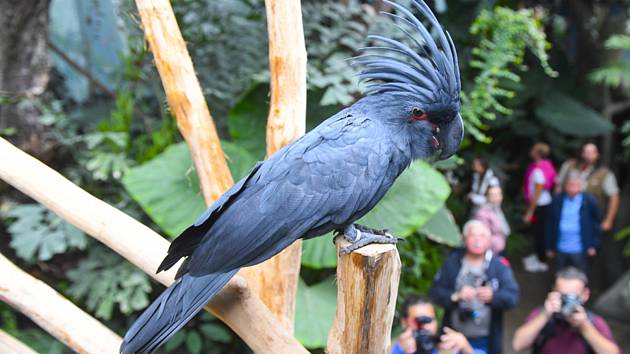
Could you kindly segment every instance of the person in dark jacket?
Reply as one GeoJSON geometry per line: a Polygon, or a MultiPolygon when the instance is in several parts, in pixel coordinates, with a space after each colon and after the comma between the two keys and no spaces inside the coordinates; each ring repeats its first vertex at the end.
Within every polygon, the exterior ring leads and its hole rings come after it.
{"type": "Polygon", "coordinates": [[[601,212],[594,197],[582,190],[580,175],[570,174],[564,184],[564,192],[554,197],[547,222],[546,242],[547,256],[550,258],[557,257],[557,270],[570,266],[573,266],[585,272],[587,271],[587,256],[595,256],[600,242],[600,234],[601,212]]]}
{"type": "Polygon", "coordinates": [[[502,353],[503,319],[503,311],[515,306],[518,302],[519,288],[510,268],[504,258],[493,255],[490,246],[491,242],[489,229],[482,221],[472,220],[466,223],[463,229],[465,248],[453,251],[445,261],[436,276],[428,295],[435,304],[444,308],[443,326],[447,326],[464,334],[474,349],[484,350],[490,354],[502,353]]]}

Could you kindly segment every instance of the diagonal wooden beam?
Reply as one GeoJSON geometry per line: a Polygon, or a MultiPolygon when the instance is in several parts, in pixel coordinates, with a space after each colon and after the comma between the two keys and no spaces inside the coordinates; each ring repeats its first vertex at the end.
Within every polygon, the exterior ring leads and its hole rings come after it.
{"type": "MultiPolygon", "coordinates": [[[[122,339],[109,329],[44,283],[21,270],[0,253],[0,299],[23,313],[48,332],[73,350],[79,353],[109,354],[117,352],[122,339]]],[[[12,353],[15,351],[0,351],[4,353],[12,353]]]]}
{"type": "Polygon", "coordinates": [[[145,36],[148,42],[164,87],[170,109],[177,119],[179,130],[189,146],[194,163],[200,177],[202,193],[207,204],[211,204],[234,183],[227,165],[217,132],[198,80],[191,60],[171,6],[169,0],[135,0],[140,15],[145,36]]]}
{"type": "Polygon", "coordinates": [[[38,354],[34,350],[2,330],[0,330],[0,353],[26,354],[38,354]]]}
{"type": "MultiPolygon", "coordinates": [[[[0,166],[0,178],[48,208],[64,219],[112,249],[166,286],[172,283],[177,265],[171,271],[154,274],[168,248],[169,242],[149,228],[117,209],[93,196],[41,162],[17,148],[4,139],[0,138],[0,155],[2,159],[0,166]]],[[[255,351],[261,353],[307,353],[306,349],[291,335],[271,313],[256,294],[247,290],[247,282],[241,277],[236,276],[216,297],[226,296],[233,299],[230,308],[223,307],[224,303],[217,300],[210,302],[209,309],[216,314],[230,327],[255,351]]]]}

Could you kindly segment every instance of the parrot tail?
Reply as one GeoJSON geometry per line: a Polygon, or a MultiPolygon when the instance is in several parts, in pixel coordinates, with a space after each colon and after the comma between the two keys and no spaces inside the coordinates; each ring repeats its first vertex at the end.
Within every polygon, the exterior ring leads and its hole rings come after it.
{"type": "Polygon", "coordinates": [[[150,353],[154,351],[165,342],[190,320],[216,293],[222,289],[238,270],[238,269],[223,273],[219,273],[196,277],[186,274],[179,278],[158,297],[141,315],[127,331],[120,348],[120,354],[145,353],[150,353]]]}

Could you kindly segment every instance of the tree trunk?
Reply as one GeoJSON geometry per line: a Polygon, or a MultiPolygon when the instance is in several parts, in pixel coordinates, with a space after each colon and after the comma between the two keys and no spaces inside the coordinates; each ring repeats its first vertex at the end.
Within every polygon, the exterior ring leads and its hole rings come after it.
{"type": "MultiPolygon", "coordinates": [[[[299,0],[267,0],[266,5],[269,40],[269,56],[271,79],[271,99],[266,133],[267,157],[304,134],[306,121],[306,69],[307,57],[303,32],[301,8],[299,0]]],[[[255,288],[266,305],[292,334],[294,326],[295,302],[300,269],[301,240],[298,240],[278,255],[257,266],[245,268],[240,272],[250,280],[251,286],[255,288]]]]}
{"type": "Polygon", "coordinates": [[[40,113],[37,108],[27,105],[18,105],[16,101],[26,98],[33,98],[42,94],[48,82],[49,77],[50,61],[46,45],[48,33],[48,20],[49,0],[23,0],[19,1],[5,0],[0,0],[0,57],[0,97],[4,96],[9,102],[0,102],[0,131],[7,128],[15,128],[17,132],[9,139],[21,148],[40,158],[46,159],[45,153],[50,151],[51,144],[43,135],[44,130],[38,120],[40,113]]]}
{"type": "Polygon", "coordinates": [[[146,39],[149,44],[166,93],[169,106],[177,120],[179,129],[188,145],[201,182],[201,187],[205,201],[209,205],[221,196],[233,183],[224,154],[219,142],[219,138],[198,80],[184,40],[169,1],[165,0],[135,0],[141,17],[146,39]]]}

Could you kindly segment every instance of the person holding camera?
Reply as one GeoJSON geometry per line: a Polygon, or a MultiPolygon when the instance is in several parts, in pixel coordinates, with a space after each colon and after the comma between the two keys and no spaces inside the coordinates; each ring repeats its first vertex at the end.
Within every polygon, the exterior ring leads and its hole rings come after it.
{"type": "Polygon", "coordinates": [[[463,231],[465,248],[456,250],[447,258],[435,278],[429,295],[433,302],[445,309],[443,324],[463,334],[474,349],[493,354],[502,353],[503,311],[515,306],[518,300],[519,289],[505,258],[494,255],[491,249],[491,238],[490,231],[484,222],[477,220],[470,220],[464,226],[463,231]]]}
{"type": "Polygon", "coordinates": [[[416,295],[411,295],[406,298],[402,306],[401,315],[401,324],[404,330],[392,348],[391,354],[453,354],[457,353],[466,354],[483,354],[483,352],[475,351],[464,336],[464,335],[449,328],[445,327],[442,334],[438,336],[438,325],[435,316],[435,308],[426,298],[416,295]]]}
{"type": "Polygon", "coordinates": [[[585,309],[583,305],[589,298],[590,292],[587,286],[587,277],[584,272],[574,267],[567,267],[556,273],[554,288],[548,295],[543,307],[535,309],[530,313],[525,322],[515,333],[512,344],[514,351],[521,351],[533,347],[533,353],[539,354],[554,353],[561,353],[584,354],[588,353],[611,354],[620,352],[614,340],[610,329],[603,318],[585,309]]]}

